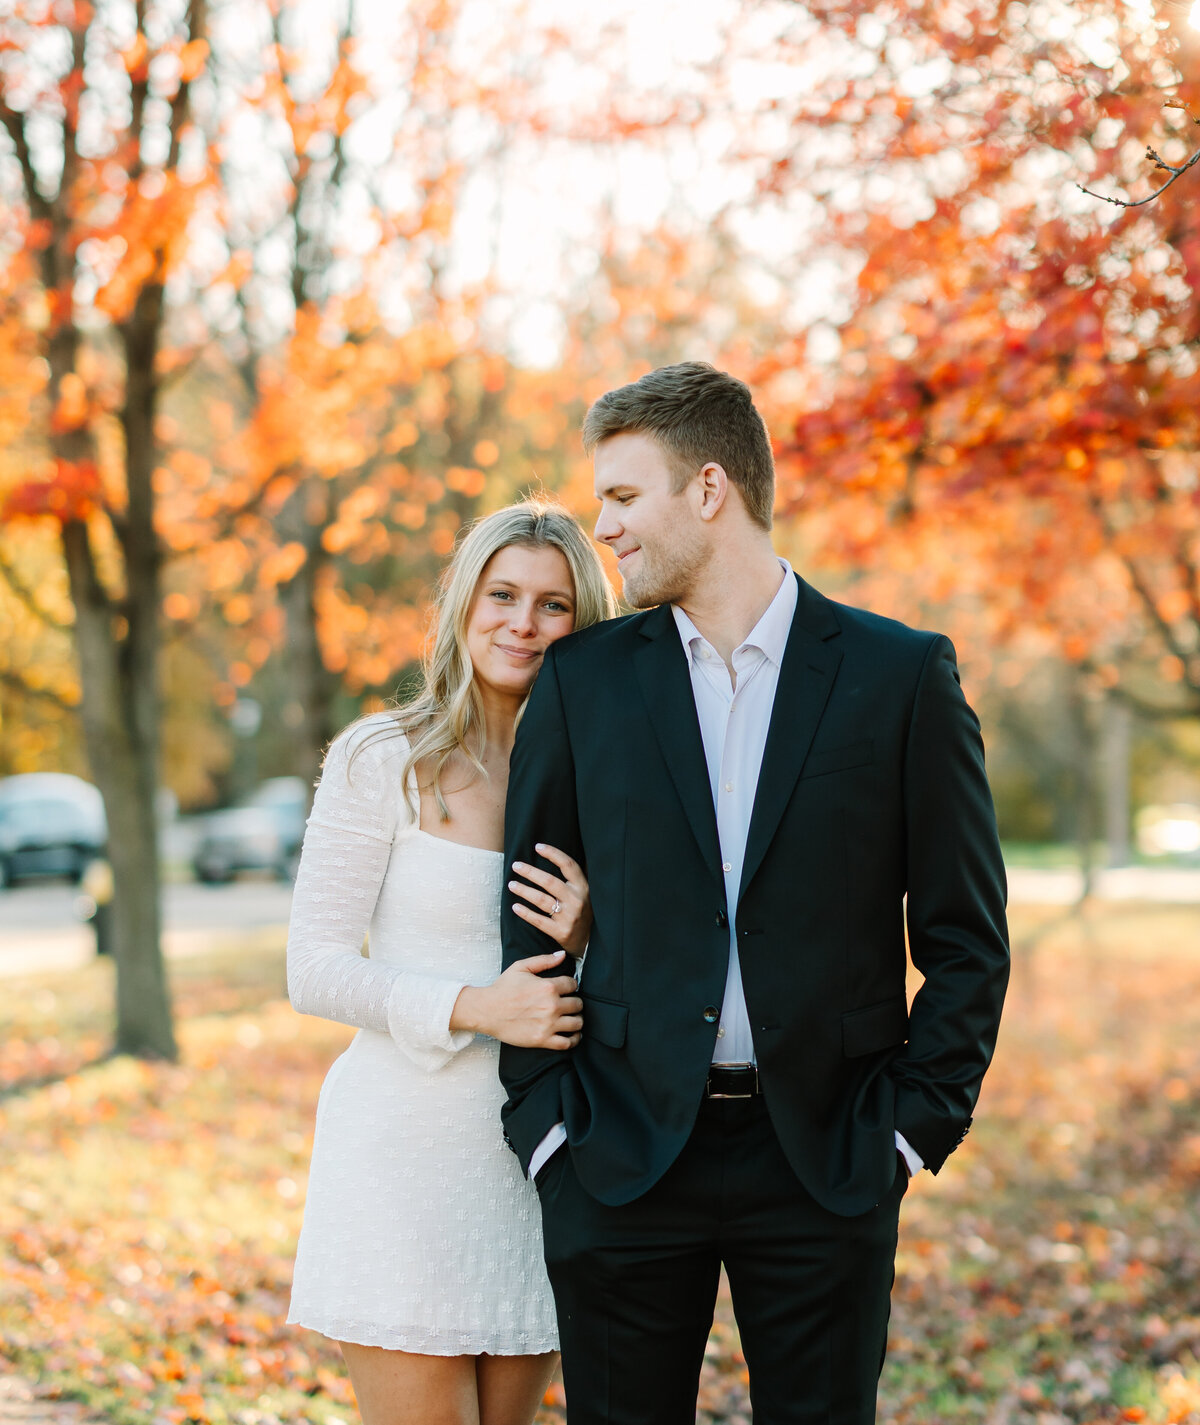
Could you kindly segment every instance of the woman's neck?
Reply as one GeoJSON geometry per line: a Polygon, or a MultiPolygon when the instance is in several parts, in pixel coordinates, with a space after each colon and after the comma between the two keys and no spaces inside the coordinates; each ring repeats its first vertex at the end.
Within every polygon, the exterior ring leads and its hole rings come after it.
{"type": "Polygon", "coordinates": [[[514,740],[517,717],[525,698],[501,693],[492,688],[478,686],[482,706],[484,723],[482,734],[481,760],[485,762],[495,757],[503,757],[506,761],[511,752],[514,740]]]}

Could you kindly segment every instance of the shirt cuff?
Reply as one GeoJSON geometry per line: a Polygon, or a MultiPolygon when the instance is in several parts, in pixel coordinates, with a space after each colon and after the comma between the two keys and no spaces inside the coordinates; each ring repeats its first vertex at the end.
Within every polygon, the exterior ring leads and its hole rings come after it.
{"type": "Polygon", "coordinates": [[[565,1125],[560,1121],[552,1127],[535,1149],[530,1159],[528,1175],[531,1180],[535,1179],[541,1168],[566,1141],[565,1125]]]}
{"type": "Polygon", "coordinates": [[[924,1161],[902,1134],[897,1130],[895,1134],[896,1147],[903,1157],[907,1166],[910,1178],[914,1176],[924,1168],[924,1161]]]}
{"type": "Polygon", "coordinates": [[[435,1071],[443,1067],[461,1050],[474,1040],[474,1033],[466,1030],[452,1031],[449,1027],[451,1015],[465,982],[406,971],[398,976],[389,993],[387,1012],[389,1033],[394,1043],[419,1067],[427,1071],[435,1071]]]}

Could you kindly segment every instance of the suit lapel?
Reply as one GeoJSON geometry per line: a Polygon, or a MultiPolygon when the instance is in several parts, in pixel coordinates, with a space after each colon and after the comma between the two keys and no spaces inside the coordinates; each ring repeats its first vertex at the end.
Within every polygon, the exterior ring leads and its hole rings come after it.
{"type": "Polygon", "coordinates": [[[720,850],[707,766],[686,657],[669,605],[663,605],[649,613],[640,630],[644,642],[634,651],[635,668],[652,727],[705,864],[721,889],[722,904],[724,900],[723,880],[719,872],[720,850]]]}
{"type": "Polygon", "coordinates": [[[841,632],[830,602],[799,579],[799,598],[783,656],[751,817],[739,891],[739,901],[754,876],[776,832],[826,706],[842,657],[842,650],[830,641],[841,632]]]}

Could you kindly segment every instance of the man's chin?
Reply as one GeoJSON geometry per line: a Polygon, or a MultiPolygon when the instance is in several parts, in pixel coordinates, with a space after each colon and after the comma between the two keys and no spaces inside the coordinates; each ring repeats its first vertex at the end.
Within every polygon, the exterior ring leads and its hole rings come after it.
{"type": "Polygon", "coordinates": [[[652,588],[632,581],[623,583],[623,591],[624,601],[631,607],[637,609],[648,609],[664,603],[672,602],[674,596],[667,588],[652,588]]]}
{"type": "Polygon", "coordinates": [[[679,600],[684,592],[685,579],[680,578],[677,570],[657,568],[652,564],[647,564],[643,550],[633,569],[622,573],[622,585],[624,601],[629,606],[636,609],[647,609],[679,600]]]}
{"type": "Polygon", "coordinates": [[[661,601],[635,579],[622,580],[623,597],[626,604],[635,609],[645,609],[656,605],[661,601]]]}

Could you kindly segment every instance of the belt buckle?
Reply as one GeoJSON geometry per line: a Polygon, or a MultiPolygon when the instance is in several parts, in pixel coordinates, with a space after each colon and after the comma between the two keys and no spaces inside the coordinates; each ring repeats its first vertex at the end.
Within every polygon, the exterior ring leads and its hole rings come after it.
{"type": "Polygon", "coordinates": [[[753,1070],[753,1086],[748,1092],[728,1093],[716,1093],[711,1090],[712,1074],[711,1068],[706,1083],[706,1097],[715,1100],[736,1100],[747,1099],[755,1096],[759,1089],[758,1069],[756,1064],[744,1063],[714,1065],[713,1068],[720,1070],[730,1069],[753,1070]]]}

